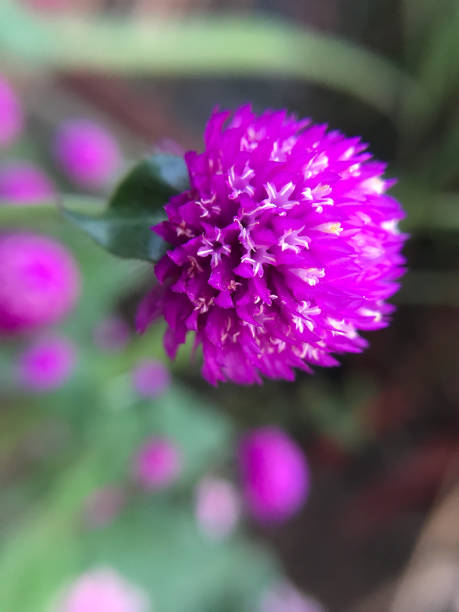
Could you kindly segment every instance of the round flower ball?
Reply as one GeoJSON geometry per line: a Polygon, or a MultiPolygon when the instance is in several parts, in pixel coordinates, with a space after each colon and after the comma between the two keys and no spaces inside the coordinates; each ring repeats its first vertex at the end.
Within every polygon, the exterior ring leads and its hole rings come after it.
{"type": "Polygon", "coordinates": [[[146,593],[140,588],[127,580],[115,570],[109,567],[102,567],[93,569],[82,574],[70,585],[59,599],[58,604],[52,608],[53,612],[145,612],[151,610],[146,593]]]}
{"type": "Polygon", "coordinates": [[[67,176],[77,185],[84,188],[95,189],[104,188],[113,177],[120,165],[121,161],[120,151],[117,143],[109,131],[101,125],[88,119],[72,119],[64,122],[58,129],[55,137],[54,148],[54,157],[67,176]]]}
{"type": "Polygon", "coordinates": [[[14,91],[7,80],[0,74],[0,148],[4,148],[11,144],[18,136],[22,130],[24,121],[22,107],[14,91]]]}
{"type": "Polygon", "coordinates": [[[195,511],[196,519],[201,531],[210,539],[217,540],[224,538],[232,532],[238,521],[240,514],[240,501],[238,493],[232,483],[222,478],[210,477],[205,477],[198,484],[196,492],[195,511]]]}
{"type": "Polygon", "coordinates": [[[156,317],[163,315],[168,325],[164,340],[167,353],[173,358],[189,332],[194,332],[196,345],[202,345],[204,377],[212,384],[228,380],[241,384],[261,383],[263,377],[292,380],[297,368],[311,373],[311,365],[332,366],[338,363],[333,354],[361,351],[368,344],[359,332],[385,327],[393,307],[385,301],[399,288],[396,280],[403,272],[404,259],[400,253],[406,236],[396,228],[404,214],[399,203],[385,192],[394,182],[383,178],[386,164],[373,160],[359,138],[349,138],[335,130],[290,116],[284,111],[268,111],[258,116],[246,105],[231,115],[226,111],[213,113],[204,133],[205,148],[201,154],[190,150],[185,156],[190,182],[189,189],[170,198],[164,209],[168,219],[152,228],[172,246],[154,267],[158,283],[142,302],[137,313],[137,329],[143,332],[156,317]]]}
{"type": "Polygon", "coordinates": [[[295,586],[286,581],[282,581],[271,586],[263,595],[260,603],[259,612],[325,612],[325,608],[315,599],[298,591],[295,586]]]}
{"type": "Polygon", "coordinates": [[[0,166],[0,200],[5,200],[19,204],[29,204],[44,201],[48,201],[56,197],[56,191],[52,182],[46,174],[39,168],[31,163],[24,161],[18,161],[14,162],[10,162],[0,166]]]}
{"type": "Polygon", "coordinates": [[[133,477],[136,482],[141,485],[144,489],[154,491],[166,488],[174,482],[179,476],[181,469],[181,458],[179,450],[175,443],[170,439],[159,437],[152,437],[145,443],[141,447],[134,458],[133,467],[133,477]]]}
{"type": "Polygon", "coordinates": [[[34,391],[47,391],[55,389],[63,385],[73,373],[76,361],[76,348],[71,341],[63,337],[57,337],[42,338],[35,341],[23,352],[18,361],[18,375],[19,383],[27,389],[34,391]]]}
{"type": "Polygon", "coordinates": [[[80,289],[80,277],[76,261],[63,245],[51,238],[31,233],[22,232],[0,234],[0,333],[9,334],[32,331],[49,324],[56,322],[69,312],[77,300],[80,289]]]}
{"type": "Polygon", "coordinates": [[[154,398],[164,393],[170,385],[171,379],[169,371],[161,362],[154,360],[146,360],[139,363],[132,372],[132,381],[134,388],[139,395],[146,398],[154,398]]]}
{"type": "Polygon", "coordinates": [[[253,517],[261,522],[273,522],[286,520],[296,513],[304,503],[309,493],[309,471],[306,459],[300,447],[281,429],[274,427],[266,427],[255,430],[244,437],[239,447],[239,461],[245,500],[249,511],[253,517]]]}

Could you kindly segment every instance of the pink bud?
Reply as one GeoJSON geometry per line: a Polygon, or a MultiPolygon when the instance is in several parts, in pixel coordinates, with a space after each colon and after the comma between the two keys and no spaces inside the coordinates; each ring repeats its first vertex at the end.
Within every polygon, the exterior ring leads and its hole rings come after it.
{"type": "Polygon", "coordinates": [[[55,199],[56,193],[54,186],[51,181],[41,169],[28,162],[22,161],[6,163],[0,169],[0,198],[21,204],[28,204],[55,199]]]}
{"type": "Polygon", "coordinates": [[[111,134],[102,126],[88,119],[74,119],[64,122],[57,131],[54,146],[54,155],[57,162],[68,176],[76,184],[82,187],[95,189],[104,187],[113,177],[121,163],[121,156],[118,145],[111,134]]]}
{"type": "Polygon", "coordinates": [[[129,582],[115,570],[109,567],[102,567],[88,571],[75,580],[66,591],[56,607],[56,612],[146,612],[151,609],[148,603],[147,595],[143,590],[129,582]]]}
{"type": "Polygon", "coordinates": [[[197,486],[195,510],[197,521],[203,533],[211,539],[221,539],[229,535],[236,525],[240,515],[240,504],[239,497],[235,488],[229,481],[219,478],[212,478],[208,477],[201,480],[197,486]]]}
{"type": "Polygon", "coordinates": [[[137,393],[142,396],[153,398],[158,396],[165,392],[170,385],[171,379],[168,369],[160,362],[153,360],[146,360],[137,365],[132,374],[132,379],[133,385],[137,393]]]}
{"type": "Polygon", "coordinates": [[[31,390],[38,391],[45,391],[54,389],[60,387],[70,376],[74,369],[76,358],[76,351],[73,343],[62,337],[57,337],[42,338],[36,341],[25,350],[20,357],[18,365],[18,374],[19,382],[25,387],[31,390]]]}
{"type": "Polygon", "coordinates": [[[6,79],[0,75],[0,149],[9,145],[17,138],[23,127],[23,114],[20,102],[15,93],[6,79]]]}
{"type": "Polygon", "coordinates": [[[301,593],[292,585],[287,582],[283,582],[273,586],[266,592],[262,598],[259,612],[325,612],[325,609],[314,599],[301,593]]]}
{"type": "Polygon", "coordinates": [[[70,253],[58,242],[45,236],[23,232],[0,235],[0,333],[13,333],[30,331],[59,320],[75,305],[80,289],[80,277],[76,263],[70,253]]]}
{"type": "Polygon", "coordinates": [[[151,437],[139,450],[134,459],[133,468],[133,477],[144,489],[151,490],[159,490],[165,488],[174,482],[178,477],[181,470],[181,459],[179,451],[177,447],[171,440],[165,438],[151,437]]]}
{"type": "Polygon", "coordinates": [[[246,436],[242,441],[239,452],[240,467],[243,481],[244,492],[248,509],[255,518],[262,522],[279,521],[285,520],[297,512],[304,502],[308,494],[309,486],[309,472],[305,457],[300,447],[283,431],[276,427],[265,427],[254,431],[246,436]]]}
{"type": "Polygon", "coordinates": [[[125,492],[120,487],[110,486],[106,486],[98,489],[93,492],[86,501],[85,510],[85,517],[88,523],[95,527],[102,526],[108,524],[117,516],[124,505],[126,500],[125,492]]]}
{"type": "Polygon", "coordinates": [[[101,349],[107,351],[117,351],[122,349],[127,343],[129,339],[130,333],[129,327],[121,317],[112,316],[101,321],[94,330],[93,336],[95,344],[101,349]]]}

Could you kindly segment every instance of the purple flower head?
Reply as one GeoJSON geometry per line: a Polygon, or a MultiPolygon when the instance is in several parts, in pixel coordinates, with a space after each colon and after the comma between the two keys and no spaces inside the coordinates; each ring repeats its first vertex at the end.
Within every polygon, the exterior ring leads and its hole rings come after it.
{"type": "Polygon", "coordinates": [[[7,163],[0,167],[0,198],[21,204],[29,204],[52,199],[56,196],[56,191],[52,182],[43,171],[29,162],[18,161],[7,163]]]}
{"type": "Polygon", "coordinates": [[[181,470],[181,459],[179,450],[172,440],[164,438],[153,437],[144,444],[139,450],[134,459],[133,468],[133,477],[144,489],[151,490],[157,490],[162,489],[168,486],[177,479],[181,470]]]}
{"type": "Polygon", "coordinates": [[[60,598],[58,604],[52,609],[58,612],[146,612],[151,609],[148,603],[148,599],[143,590],[129,582],[115,570],[109,567],[102,567],[88,571],[75,580],[60,598]]]}
{"type": "Polygon", "coordinates": [[[55,322],[64,316],[74,305],[78,297],[80,286],[80,276],[76,263],[71,255],[61,244],[50,238],[30,233],[21,233],[0,234],[0,333],[12,333],[27,332],[55,322]]]}
{"type": "Polygon", "coordinates": [[[300,592],[291,584],[287,582],[281,582],[274,585],[268,590],[264,594],[261,601],[259,612],[325,612],[325,610],[318,601],[300,592]]]}
{"type": "Polygon", "coordinates": [[[0,74],[0,148],[3,148],[11,144],[17,137],[21,131],[23,126],[23,114],[21,105],[15,93],[6,79],[0,74]]]}
{"type": "Polygon", "coordinates": [[[72,342],[62,337],[54,337],[38,339],[24,351],[20,357],[18,365],[18,376],[20,384],[31,390],[38,391],[45,391],[54,389],[60,387],[70,376],[74,370],[76,359],[76,349],[72,342]]]}
{"type": "Polygon", "coordinates": [[[120,317],[112,316],[104,319],[94,328],[93,336],[95,344],[101,349],[107,351],[117,351],[123,349],[129,340],[130,332],[129,327],[125,321],[120,317]]]}
{"type": "Polygon", "coordinates": [[[198,524],[202,532],[210,539],[221,539],[229,535],[236,525],[240,515],[240,503],[239,496],[234,486],[228,481],[221,478],[216,478],[206,477],[198,483],[196,494],[196,504],[195,511],[198,524]]]}
{"type": "Polygon", "coordinates": [[[109,524],[119,513],[123,507],[126,501],[126,494],[122,488],[113,486],[106,486],[95,490],[88,498],[85,505],[84,514],[85,518],[90,525],[94,527],[99,527],[109,524]]]}
{"type": "Polygon", "coordinates": [[[244,494],[249,511],[255,518],[262,522],[282,521],[293,515],[302,505],[305,501],[309,491],[309,470],[303,452],[295,442],[283,431],[275,427],[265,427],[248,434],[242,441],[239,451],[240,470],[243,482],[244,494]]]}
{"type": "Polygon", "coordinates": [[[132,373],[132,379],[133,385],[138,394],[144,397],[148,397],[153,398],[158,396],[165,392],[170,385],[171,379],[168,369],[160,362],[153,360],[148,360],[139,363],[132,373]]]}
{"type": "Polygon", "coordinates": [[[402,274],[404,260],[400,253],[405,237],[397,229],[397,223],[404,215],[398,202],[384,193],[393,181],[383,179],[385,164],[372,160],[362,141],[288,115],[285,111],[269,112],[257,116],[245,105],[231,117],[229,112],[215,112],[206,126],[204,153],[188,152],[185,157],[190,179],[190,189],[170,199],[165,208],[168,219],[153,228],[172,247],[154,268],[160,284],[141,303],[137,317],[138,331],[143,331],[153,319],[163,314],[169,326],[165,336],[165,348],[172,359],[189,331],[195,331],[197,345],[201,344],[204,358],[203,375],[212,384],[229,379],[240,384],[261,383],[261,376],[293,380],[295,367],[311,373],[310,365],[336,366],[332,353],[359,352],[367,345],[357,332],[385,327],[393,307],[384,302],[398,289],[395,280],[402,274]]]}
{"type": "Polygon", "coordinates": [[[65,172],[77,185],[87,188],[100,188],[106,186],[117,170],[121,161],[121,157],[118,145],[111,134],[102,126],[88,119],[74,119],[64,122],[60,127],[56,135],[54,146],[54,156],[65,172]]]}

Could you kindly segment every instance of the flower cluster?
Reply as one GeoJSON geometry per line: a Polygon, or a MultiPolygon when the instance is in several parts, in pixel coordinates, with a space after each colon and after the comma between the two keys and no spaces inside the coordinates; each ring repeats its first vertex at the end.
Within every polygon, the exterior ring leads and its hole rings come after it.
{"type": "Polygon", "coordinates": [[[0,334],[10,334],[34,331],[43,326],[57,322],[74,307],[80,291],[80,274],[75,260],[63,245],[52,239],[41,235],[28,232],[3,233],[0,237],[0,334]]]}
{"type": "Polygon", "coordinates": [[[202,344],[204,360],[203,375],[212,384],[229,379],[242,385],[261,381],[261,377],[294,379],[294,367],[310,372],[310,365],[332,366],[338,363],[331,353],[360,352],[367,344],[358,332],[384,327],[393,307],[384,302],[398,289],[395,280],[402,274],[404,260],[400,253],[405,237],[397,228],[397,223],[404,215],[399,203],[385,193],[393,182],[382,178],[386,165],[372,160],[360,138],[348,138],[337,131],[327,131],[327,126],[310,124],[308,120],[298,121],[284,111],[269,111],[257,116],[245,105],[231,117],[229,112],[215,112],[206,126],[204,153],[189,152],[185,155],[191,187],[165,204],[167,219],[153,229],[173,246],[154,268],[160,284],[140,304],[137,321],[140,332],[162,313],[168,324],[164,345],[172,359],[189,331],[196,331],[196,344],[202,344]]]}
{"type": "Polygon", "coordinates": [[[282,430],[276,427],[262,427],[244,436],[239,449],[239,461],[245,499],[249,510],[253,517],[262,522],[280,522],[289,518],[297,512],[305,501],[309,493],[309,468],[301,448],[282,430]]]}

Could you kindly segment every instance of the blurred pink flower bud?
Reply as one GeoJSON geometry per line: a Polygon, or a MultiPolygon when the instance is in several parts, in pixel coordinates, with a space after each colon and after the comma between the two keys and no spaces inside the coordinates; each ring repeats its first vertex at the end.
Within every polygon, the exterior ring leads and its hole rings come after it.
{"type": "Polygon", "coordinates": [[[240,502],[238,494],[234,486],[228,481],[223,479],[206,477],[198,483],[196,494],[196,502],[195,511],[197,521],[203,533],[212,539],[221,539],[230,534],[236,525],[240,515],[240,502]]]}
{"type": "Polygon", "coordinates": [[[86,519],[89,524],[95,527],[102,526],[108,524],[117,516],[124,505],[126,500],[126,495],[122,488],[113,486],[105,486],[96,490],[90,495],[86,501],[84,514],[86,519]]]}
{"type": "Polygon", "coordinates": [[[0,148],[4,148],[13,142],[17,138],[23,127],[23,112],[19,100],[7,80],[0,74],[0,148]]]}
{"type": "Polygon", "coordinates": [[[94,569],[83,574],[70,585],[56,607],[56,612],[146,612],[151,609],[148,603],[148,598],[145,592],[137,586],[129,582],[114,569],[107,567],[103,567],[94,569]]]}
{"type": "Polygon", "coordinates": [[[301,593],[292,585],[287,582],[282,582],[275,585],[267,591],[262,598],[259,612],[325,612],[325,609],[314,599],[301,593]]]}
{"type": "Polygon", "coordinates": [[[240,466],[243,482],[244,492],[248,509],[255,518],[263,522],[282,521],[293,515],[303,504],[308,494],[309,486],[309,472],[305,457],[300,447],[283,431],[276,427],[263,427],[245,436],[241,443],[239,453],[240,466]]]}
{"type": "Polygon", "coordinates": [[[138,394],[144,397],[148,397],[153,398],[158,396],[165,392],[170,385],[171,379],[168,369],[160,362],[153,360],[146,360],[137,365],[132,374],[132,380],[134,388],[138,394]]]}
{"type": "Polygon", "coordinates": [[[65,338],[57,337],[42,338],[37,340],[26,349],[19,358],[18,367],[18,376],[20,384],[31,390],[38,391],[45,391],[54,389],[60,387],[71,375],[74,369],[76,360],[76,350],[74,344],[65,338]]]}
{"type": "Polygon", "coordinates": [[[64,122],[57,131],[54,146],[54,155],[57,162],[72,181],[77,185],[87,188],[102,188],[111,180],[119,167],[121,162],[121,154],[117,143],[109,131],[102,126],[88,119],[74,119],[64,122]]]}
{"type": "Polygon", "coordinates": [[[0,167],[0,198],[21,204],[29,204],[52,199],[56,197],[56,192],[52,182],[43,171],[31,163],[24,161],[8,162],[0,167]]]}
{"type": "Polygon", "coordinates": [[[21,232],[0,235],[0,333],[13,333],[30,331],[61,319],[74,305],[78,297],[80,288],[80,275],[74,258],[60,243],[48,237],[31,233],[21,232]]]}
{"type": "Polygon", "coordinates": [[[130,329],[126,322],[120,317],[112,316],[101,321],[94,330],[93,335],[94,341],[98,348],[107,351],[114,351],[121,350],[128,342],[130,334],[130,329]]]}
{"type": "Polygon", "coordinates": [[[179,451],[176,445],[170,439],[155,437],[151,437],[145,444],[141,446],[134,459],[133,468],[133,477],[144,489],[151,490],[157,490],[165,488],[174,482],[178,477],[181,470],[181,459],[179,451]]]}

